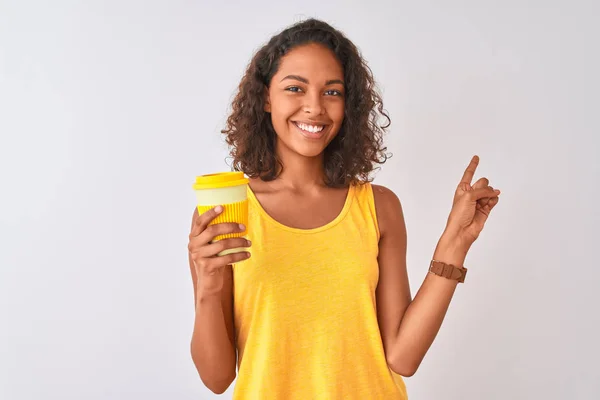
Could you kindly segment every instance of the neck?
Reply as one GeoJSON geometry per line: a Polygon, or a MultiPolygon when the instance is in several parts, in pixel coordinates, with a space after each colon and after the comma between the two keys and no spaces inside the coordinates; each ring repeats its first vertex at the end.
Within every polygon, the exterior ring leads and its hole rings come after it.
{"type": "Polygon", "coordinates": [[[281,185],[294,190],[304,190],[312,188],[325,186],[324,179],[323,153],[314,157],[305,157],[296,153],[291,151],[278,143],[276,146],[277,153],[283,165],[283,169],[277,179],[281,185]]]}

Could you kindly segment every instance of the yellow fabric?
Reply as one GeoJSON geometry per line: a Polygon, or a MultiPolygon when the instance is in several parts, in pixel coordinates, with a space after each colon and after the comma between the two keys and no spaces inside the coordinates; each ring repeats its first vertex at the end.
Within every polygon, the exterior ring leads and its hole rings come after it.
{"type": "Polygon", "coordinates": [[[332,222],[316,229],[304,230],[284,226],[269,216],[260,205],[252,191],[248,189],[249,206],[248,237],[252,242],[251,258],[234,266],[234,316],[238,357],[238,373],[233,396],[235,400],[265,399],[274,400],[363,400],[370,399],[407,400],[403,379],[391,371],[386,362],[377,319],[375,292],[379,275],[377,259],[379,234],[371,184],[351,186],[342,211],[332,222]]]}

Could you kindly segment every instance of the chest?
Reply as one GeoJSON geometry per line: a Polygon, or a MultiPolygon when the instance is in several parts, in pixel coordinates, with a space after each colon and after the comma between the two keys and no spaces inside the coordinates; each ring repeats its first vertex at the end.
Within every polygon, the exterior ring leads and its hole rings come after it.
{"type": "Polygon", "coordinates": [[[253,243],[251,251],[252,257],[234,268],[234,283],[237,300],[244,304],[276,303],[278,311],[295,312],[301,309],[309,315],[319,311],[305,307],[345,307],[355,301],[359,292],[371,297],[375,292],[379,277],[379,269],[377,259],[378,251],[376,242],[366,229],[350,224],[346,218],[342,223],[316,234],[304,234],[275,229],[269,224],[261,224],[257,219],[249,236],[253,243]],[[298,309],[298,304],[303,304],[303,308],[298,309]]]}
{"type": "Polygon", "coordinates": [[[291,193],[265,194],[258,194],[257,198],[265,212],[273,219],[281,224],[292,228],[301,229],[312,229],[326,225],[335,219],[341,212],[347,200],[347,189],[332,189],[323,193],[311,195],[308,194],[302,195],[291,193]]]}

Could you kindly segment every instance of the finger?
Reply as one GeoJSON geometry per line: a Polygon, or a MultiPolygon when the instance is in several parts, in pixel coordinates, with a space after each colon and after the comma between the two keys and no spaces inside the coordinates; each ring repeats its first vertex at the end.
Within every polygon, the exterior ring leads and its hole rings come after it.
{"type": "Polygon", "coordinates": [[[475,155],[466,169],[463,176],[461,180],[461,184],[462,184],[466,183],[470,185],[474,175],[479,162],[479,156],[475,155]]]}
{"type": "Polygon", "coordinates": [[[476,226],[478,231],[482,230],[488,218],[489,214],[489,206],[484,206],[486,207],[478,207],[473,219],[473,225],[476,226]]]}
{"type": "Polygon", "coordinates": [[[484,187],[486,188],[482,188],[471,190],[473,191],[468,192],[469,199],[472,201],[477,201],[484,198],[488,197],[489,198],[498,196],[500,194],[500,190],[494,189],[489,188],[491,187],[484,187]]]}
{"type": "Polygon", "coordinates": [[[489,214],[489,212],[498,202],[499,198],[500,197],[496,196],[494,197],[484,198],[477,201],[477,205],[481,207],[485,211],[489,214]],[[485,204],[481,204],[483,200],[487,200],[485,204]]]}
{"type": "MultiPolygon", "coordinates": [[[[489,215],[489,211],[493,211],[491,210],[498,204],[498,200],[501,199],[497,196],[493,197],[490,197],[488,201],[485,205],[487,208],[485,209],[487,210],[489,215]]],[[[478,203],[479,205],[479,200],[478,203]]]]}
{"type": "MultiPolygon", "coordinates": [[[[488,179],[483,177],[478,180],[473,184],[472,189],[476,189],[488,187],[489,181],[488,179]]],[[[481,206],[485,206],[490,198],[482,198],[477,201],[477,203],[481,206]]]]}
{"type": "Polygon", "coordinates": [[[191,237],[197,236],[205,230],[211,221],[215,219],[223,210],[223,206],[219,205],[207,211],[200,215],[196,219],[195,224],[190,234],[190,238],[191,237]]]}
{"type": "Polygon", "coordinates": [[[230,265],[241,261],[250,258],[251,254],[248,252],[238,252],[229,254],[222,256],[218,256],[211,259],[211,260],[219,265],[230,265]]]}
{"type": "Polygon", "coordinates": [[[499,197],[494,197],[490,199],[487,206],[488,206],[490,211],[497,205],[499,201],[499,197]]]}
{"type": "MultiPolygon", "coordinates": [[[[487,205],[490,199],[490,197],[485,197],[478,200],[477,199],[477,203],[481,206],[483,206],[487,205]]],[[[489,188],[493,190],[493,187],[491,186],[483,186],[485,189],[485,187],[489,188]]],[[[486,180],[487,182],[487,179],[486,180]]]]}
{"type": "Polygon", "coordinates": [[[474,189],[483,188],[488,186],[489,185],[489,181],[487,178],[483,177],[482,177],[473,184],[472,187],[474,189]]]}
{"type": "Polygon", "coordinates": [[[500,197],[494,197],[490,199],[488,204],[482,207],[476,207],[476,211],[473,222],[477,226],[479,226],[479,229],[483,229],[484,226],[492,210],[498,203],[500,197]]]}
{"type": "Polygon", "coordinates": [[[227,234],[244,232],[246,227],[241,224],[233,223],[219,223],[208,226],[199,236],[199,241],[205,244],[213,241],[216,236],[227,234]]]}
{"type": "Polygon", "coordinates": [[[490,214],[492,208],[489,203],[483,206],[480,206],[478,202],[476,208],[476,212],[474,216],[473,222],[475,225],[481,227],[478,229],[483,229],[484,226],[490,214]]]}
{"type": "Polygon", "coordinates": [[[217,256],[209,258],[202,258],[201,264],[202,264],[201,269],[210,273],[211,272],[220,269],[224,267],[249,258],[251,253],[243,251],[221,256],[217,256]]]}
{"type": "Polygon", "coordinates": [[[238,248],[246,248],[251,246],[251,242],[244,238],[226,238],[204,246],[200,247],[197,252],[200,257],[212,257],[216,255],[225,250],[233,249],[238,248]]]}
{"type": "MultiPolygon", "coordinates": [[[[496,196],[493,196],[485,199],[488,199],[486,200],[486,204],[489,204],[489,201],[494,198],[498,199],[498,195],[494,195],[496,196]]],[[[494,191],[494,193],[496,193],[494,187],[490,186],[488,187],[494,191]]]]}

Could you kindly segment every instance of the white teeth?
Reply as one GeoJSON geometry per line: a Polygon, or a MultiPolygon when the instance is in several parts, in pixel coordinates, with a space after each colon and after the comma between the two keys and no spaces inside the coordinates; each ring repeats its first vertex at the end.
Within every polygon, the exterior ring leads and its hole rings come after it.
{"type": "Polygon", "coordinates": [[[301,128],[301,129],[312,133],[316,133],[322,131],[324,128],[324,126],[310,125],[302,123],[297,123],[297,126],[301,128]]]}

